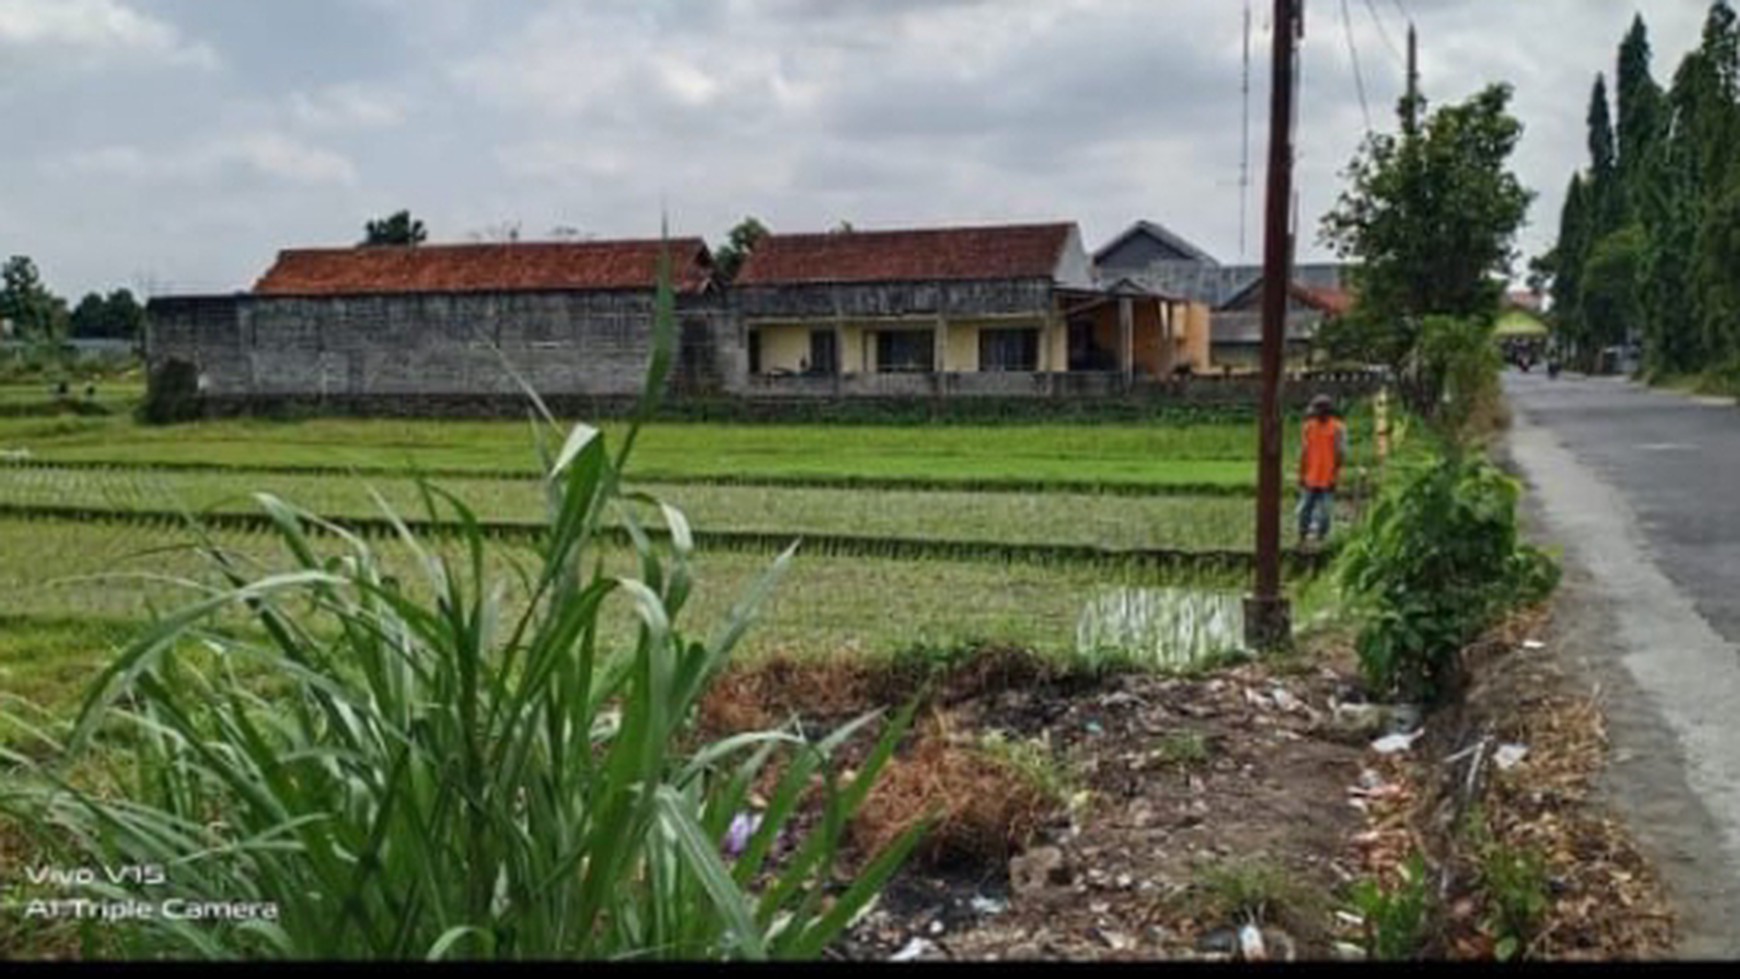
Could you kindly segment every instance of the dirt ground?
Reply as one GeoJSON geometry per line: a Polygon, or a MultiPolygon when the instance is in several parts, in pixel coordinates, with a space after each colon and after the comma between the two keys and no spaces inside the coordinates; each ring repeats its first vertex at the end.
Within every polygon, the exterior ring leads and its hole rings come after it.
{"type": "MultiPolygon", "coordinates": [[[[1200,680],[1128,675],[1094,679],[1059,677],[1018,654],[1000,654],[943,676],[927,701],[909,743],[887,772],[853,830],[853,839],[869,850],[933,806],[945,813],[932,836],[835,953],[851,959],[1175,959],[1231,957],[1238,927],[1251,919],[1265,927],[1266,946],[1275,958],[1324,958],[1332,954],[1335,894],[1355,876],[1347,838],[1361,828],[1361,813],[1348,803],[1373,731],[1348,721],[1335,705],[1357,694],[1346,669],[1324,665],[1276,672],[1251,663],[1200,680]],[[1055,760],[1037,776],[984,763],[987,735],[1055,760]],[[1050,792],[1033,793],[1034,782],[1050,783],[1050,792]]],[[[829,724],[876,705],[876,693],[910,695],[916,688],[861,674],[804,677],[802,667],[777,663],[764,679],[735,677],[709,700],[704,723],[721,732],[792,709],[829,724]],[[813,691],[823,702],[805,706],[803,691],[813,691]],[[766,696],[762,710],[742,707],[766,696]]]]}
{"type": "MultiPolygon", "coordinates": [[[[1416,949],[1428,958],[1644,959],[1667,956],[1675,942],[1675,922],[1659,878],[1598,790],[1609,757],[1600,693],[1578,684],[1544,638],[1556,634],[1544,608],[1515,617],[1464,653],[1466,683],[1456,704],[1424,717],[1416,708],[1366,704],[1348,648],[1325,644],[1307,657],[1239,665],[1202,677],[1065,676],[1018,652],[992,651],[938,672],[776,662],[726,677],[703,704],[702,727],[709,737],[801,719],[815,736],[867,711],[921,699],[913,729],[848,832],[849,862],[861,860],[928,813],[937,820],[925,843],[830,955],[836,959],[896,961],[1358,959],[1371,938],[1349,901],[1350,886],[1367,879],[1393,890],[1410,855],[1424,856],[1431,910],[1416,949]],[[1494,879],[1494,852],[1539,862],[1539,905],[1526,925],[1508,930],[1498,910],[1507,891],[1494,879]],[[1397,751],[1394,734],[1418,733],[1397,751]]],[[[840,758],[848,770],[861,759],[871,734],[840,758]]]]}

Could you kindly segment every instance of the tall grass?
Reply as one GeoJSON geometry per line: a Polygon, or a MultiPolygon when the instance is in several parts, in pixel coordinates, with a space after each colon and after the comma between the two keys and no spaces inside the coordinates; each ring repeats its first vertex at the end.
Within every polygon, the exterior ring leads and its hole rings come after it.
{"type": "MultiPolygon", "coordinates": [[[[842,834],[907,725],[894,718],[849,780],[834,772],[833,753],[878,717],[869,715],[817,743],[793,727],[693,747],[691,716],[791,557],[787,550],[712,636],[697,640],[678,626],[693,590],[691,529],[680,510],[623,492],[619,480],[640,426],[632,426],[612,457],[600,432],[578,425],[554,453],[541,436],[549,525],[536,557],[507,578],[491,572],[477,516],[462,500],[423,483],[424,510],[463,527],[457,538],[420,541],[384,500],[378,501],[426,584],[416,589],[389,574],[370,543],[274,496],[259,496],[294,564],[290,571],[255,578],[213,538],[206,542],[219,584],[183,583],[200,595],[132,640],[97,679],[65,740],[43,726],[30,730],[38,744],[0,756],[13,771],[0,792],[0,808],[29,830],[46,866],[162,867],[161,885],[98,880],[70,895],[100,901],[271,902],[275,916],[246,921],[138,920],[87,932],[88,952],[154,956],[335,958],[813,958],[852,921],[912,849],[919,827],[863,863],[856,879],[840,884],[842,834]],[[601,529],[610,517],[630,529],[638,574],[606,574],[601,529]],[[618,642],[601,627],[601,612],[618,602],[639,618],[633,640],[618,642]],[[252,614],[265,640],[211,627],[216,615],[239,606],[252,614]],[[344,542],[337,557],[323,557],[308,534],[317,524],[344,542]],[[184,655],[191,639],[217,655],[208,669],[184,655]],[[636,516],[648,504],[659,514],[659,543],[636,516]],[[794,841],[795,815],[820,811],[812,829],[794,841]],[[237,676],[270,678],[270,700],[237,676]]],[[[669,371],[673,316],[667,271],[659,292],[655,350],[640,417],[651,416],[669,371]]]]}

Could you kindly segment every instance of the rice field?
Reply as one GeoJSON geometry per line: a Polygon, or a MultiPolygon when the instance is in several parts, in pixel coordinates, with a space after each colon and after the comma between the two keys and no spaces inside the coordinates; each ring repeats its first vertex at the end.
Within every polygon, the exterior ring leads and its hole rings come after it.
{"type": "MultiPolygon", "coordinates": [[[[932,540],[1077,545],[1111,548],[1196,551],[1247,551],[1252,545],[1251,500],[1236,496],[1130,496],[1059,491],[1050,493],[833,490],[798,487],[651,483],[638,483],[632,488],[682,508],[695,526],[710,531],[803,535],[844,535],[932,540]]],[[[0,465],[0,505],[59,506],[132,512],[258,513],[254,493],[271,493],[327,517],[380,517],[376,493],[401,515],[419,514],[424,507],[414,479],[390,474],[339,476],[131,469],[94,470],[0,465]]],[[[484,521],[536,523],[544,517],[545,500],[541,483],[534,479],[442,477],[435,484],[465,500],[484,521]]]]}
{"type": "MultiPolygon", "coordinates": [[[[1248,425],[1208,422],[1174,425],[848,426],[659,424],[645,430],[630,469],[631,488],[680,506],[699,533],[756,539],[744,548],[702,543],[686,628],[702,633],[715,626],[770,563],[772,549],[800,536],[808,541],[742,648],[742,656],[886,656],[919,647],[1017,646],[1052,655],[1177,667],[1237,642],[1244,573],[1138,560],[1149,551],[1235,556],[1252,548],[1254,434],[1248,425]],[[1026,549],[1018,560],[997,549],[1026,549]]],[[[229,524],[260,510],[253,494],[271,493],[326,516],[350,520],[380,516],[371,490],[407,517],[423,513],[409,469],[440,471],[433,481],[468,502],[485,521],[531,528],[545,512],[527,424],[510,422],[228,421],[163,429],[139,427],[126,417],[0,417],[0,691],[61,711],[112,650],[155,614],[185,602],[192,593],[174,579],[212,580],[187,526],[163,514],[213,513],[216,541],[261,571],[285,566],[276,537],[229,524]]],[[[532,537],[520,534],[497,541],[490,560],[500,581],[531,559],[532,537]]],[[[376,540],[370,546],[412,571],[401,544],[376,540]]],[[[1370,449],[1354,414],[1355,466],[1370,449]]],[[[1293,584],[1302,600],[1315,591],[1303,578],[1293,584]]],[[[606,562],[624,562],[624,552],[606,549],[606,562]]]]}
{"type": "MultiPolygon", "coordinates": [[[[951,647],[968,644],[1015,645],[1060,655],[1105,648],[1106,603],[1127,592],[1179,588],[1235,595],[1242,585],[1240,576],[1185,574],[1138,568],[1054,566],[963,561],[920,561],[809,556],[800,551],[742,651],[747,658],[783,653],[801,656],[886,655],[916,646],[951,647]]],[[[215,583],[214,570],[184,528],[171,525],[105,525],[2,519],[0,523],[0,595],[0,689],[19,693],[89,677],[88,668],[135,625],[198,594],[182,581],[215,583]],[[71,647],[52,656],[48,637],[64,633],[71,647]]],[[[723,622],[731,606],[768,567],[772,559],[759,554],[701,554],[695,562],[698,590],[685,616],[689,630],[705,633],[723,622]]],[[[212,537],[241,564],[262,573],[289,568],[289,560],[275,535],[219,531],[212,537]]],[[[491,577],[508,581],[514,565],[531,563],[530,550],[502,543],[490,554],[491,577]]],[[[391,540],[370,542],[388,565],[402,568],[406,588],[418,588],[419,576],[403,546],[391,540]]],[[[605,559],[629,573],[625,552],[612,550],[605,559]]],[[[625,638],[631,625],[624,608],[616,621],[625,638]]],[[[342,545],[329,537],[320,545],[336,554],[342,545]]]]}
{"type": "MultiPolygon", "coordinates": [[[[628,475],[641,482],[719,479],[743,482],[1008,483],[1047,487],[1122,486],[1254,492],[1255,431],[1250,424],[1204,422],[1187,425],[850,426],[750,424],[655,424],[644,430],[628,475]]],[[[142,427],[123,415],[99,418],[0,418],[0,457],[21,453],[43,461],[356,470],[458,470],[497,474],[536,474],[530,427],[524,422],[317,419],[291,422],[232,420],[162,428],[142,427]]],[[[1357,411],[1350,420],[1355,467],[1369,464],[1369,419],[1357,411]]],[[[1296,453],[1296,425],[1288,425],[1287,453],[1296,453]]],[[[620,435],[619,425],[605,424],[606,435],[620,435]]]]}

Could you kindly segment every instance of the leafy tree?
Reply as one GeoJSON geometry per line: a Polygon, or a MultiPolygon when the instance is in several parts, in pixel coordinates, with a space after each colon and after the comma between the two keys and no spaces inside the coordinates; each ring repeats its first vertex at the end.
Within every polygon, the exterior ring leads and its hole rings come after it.
{"type": "Polygon", "coordinates": [[[110,293],[107,297],[95,292],[87,294],[74,309],[70,318],[70,335],[82,339],[120,339],[133,340],[142,336],[145,322],[145,311],[129,290],[123,288],[110,293]]]}
{"type": "Polygon", "coordinates": [[[408,210],[401,210],[383,219],[368,221],[365,227],[365,238],[362,244],[369,246],[413,246],[423,243],[428,238],[424,222],[413,218],[408,210]]]}
{"type": "Polygon", "coordinates": [[[0,319],[12,321],[17,337],[29,343],[56,346],[65,338],[69,318],[65,301],[52,293],[42,282],[37,268],[30,257],[20,255],[9,258],[0,270],[0,319]]]}
{"type": "Polygon", "coordinates": [[[1648,242],[1647,234],[1640,225],[1634,224],[1603,238],[1593,246],[1584,272],[1580,304],[1588,343],[1587,352],[1628,341],[1628,331],[1641,325],[1642,315],[1639,294],[1639,282],[1648,242]]]}
{"type": "Polygon", "coordinates": [[[1740,362],[1740,282],[1736,283],[1735,260],[1740,253],[1740,19],[1725,1],[1714,4],[1706,21],[1701,46],[1683,65],[1679,109],[1685,115],[1686,136],[1697,161],[1696,179],[1700,189],[1700,219],[1694,246],[1691,286],[1698,303],[1698,333],[1701,366],[1709,367],[1740,362]]]}
{"type": "Polygon", "coordinates": [[[1640,196],[1640,210],[1645,224],[1650,230],[1639,281],[1639,300],[1642,307],[1645,368],[1652,372],[1676,372],[1696,370],[1700,347],[1698,342],[1699,304],[1690,284],[1699,226],[1699,208],[1691,181],[1689,162],[1679,141],[1668,141],[1654,158],[1650,178],[1641,184],[1648,192],[1640,196]]]}
{"type": "Polygon", "coordinates": [[[727,283],[734,280],[758,242],[770,233],[768,228],[754,216],[745,218],[729,231],[726,242],[718,247],[714,254],[714,264],[720,278],[727,283]]]}
{"type": "MultiPolygon", "coordinates": [[[[1365,336],[1366,356],[1403,371],[1417,351],[1420,318],[1431,315],[1492,319],[1514,259],[1514,240],[1533,195],[1507,167],[1523,128],[1508,110],[1513,90],[1502,84],[1492,86],[1465,102],[1433,111],[1414,137],[1377,134],[1369,137],[1346,172],[1350,185],[1322,223],[1321,238],[1342,257],[1359,261],[1355,286],[1360,298],[1350,330],[1365,336]]],[[[1409,108],[1405,99],[1401,110],[1405,122],[1409,108]]]]}

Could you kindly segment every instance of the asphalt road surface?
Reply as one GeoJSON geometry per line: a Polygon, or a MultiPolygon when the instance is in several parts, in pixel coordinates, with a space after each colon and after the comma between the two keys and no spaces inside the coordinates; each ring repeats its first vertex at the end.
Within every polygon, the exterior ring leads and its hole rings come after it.
{"type": "Polygon", "coordinates": [[[1740,957],[1740,409],[1731,402],[1659,392],[1616,379],[1511,374],[1504,381],[1514,415],[1508,454],[1530,486],[1529,511],[1538,534],[1563,551],[1567,577],[1555,610],[1556,644],[1602,686],[1614,755],[1605,786],[1663,873],[1681,911],[1684,955],[1740,957]]]}

